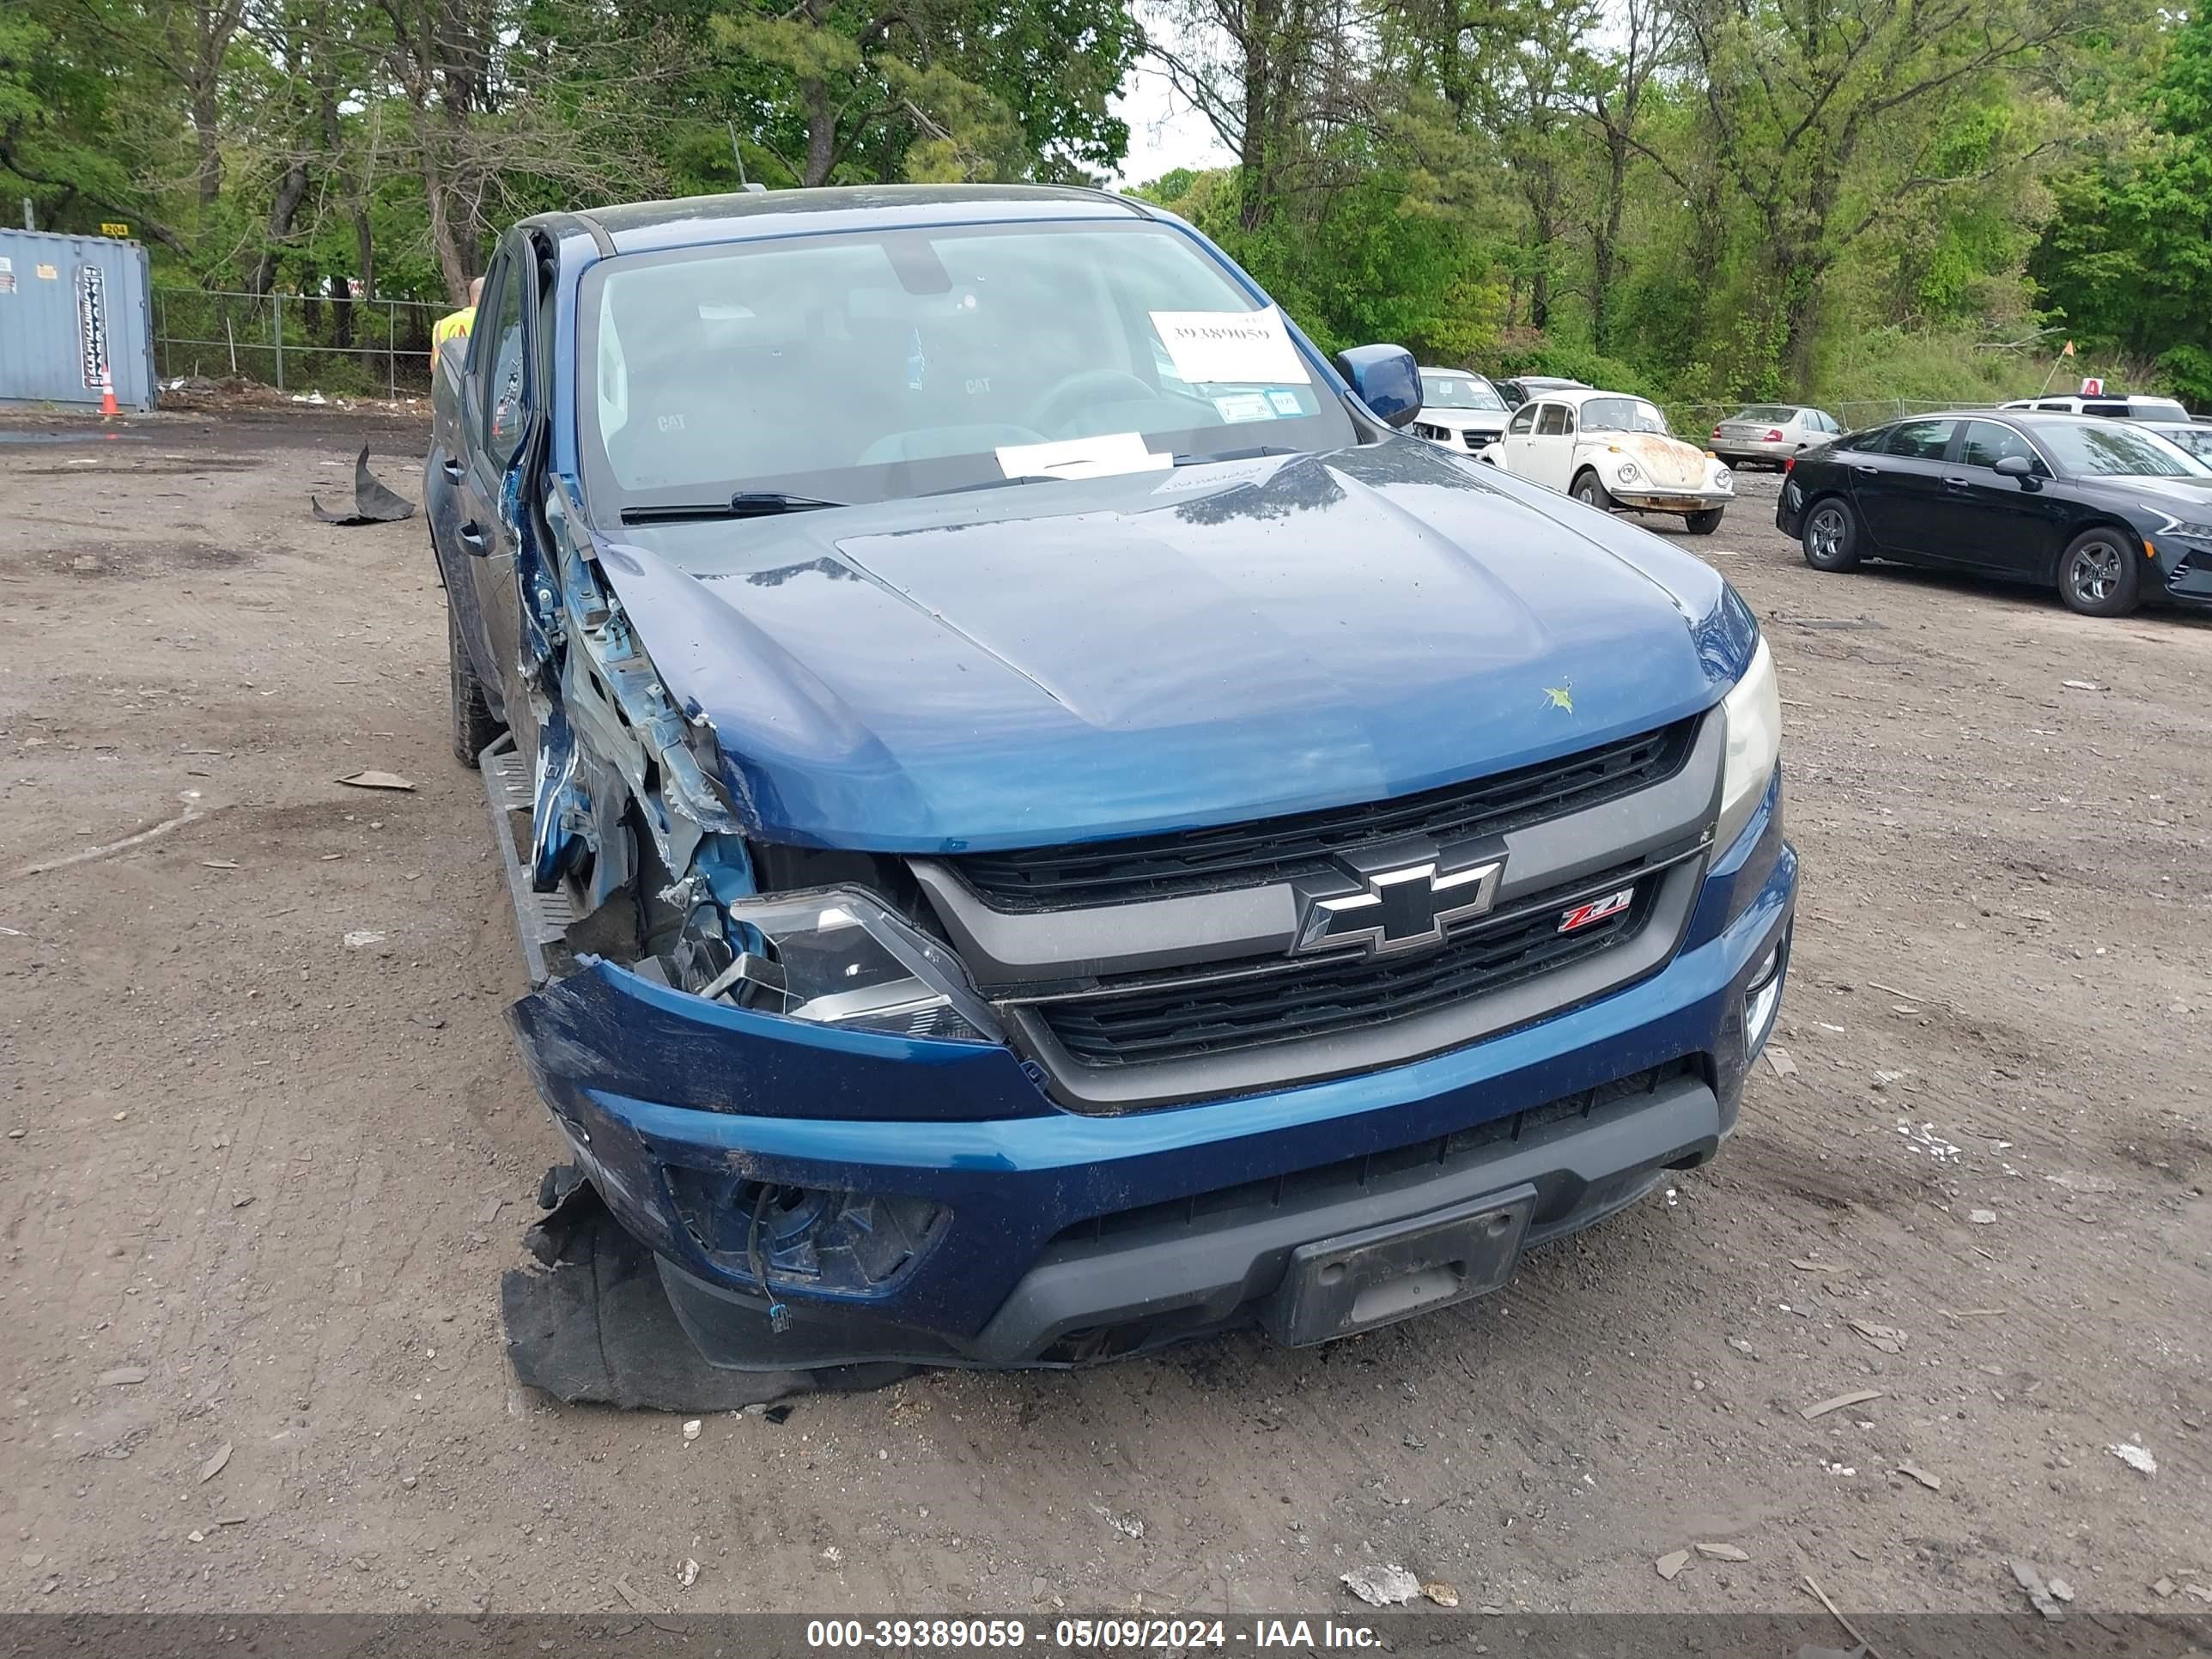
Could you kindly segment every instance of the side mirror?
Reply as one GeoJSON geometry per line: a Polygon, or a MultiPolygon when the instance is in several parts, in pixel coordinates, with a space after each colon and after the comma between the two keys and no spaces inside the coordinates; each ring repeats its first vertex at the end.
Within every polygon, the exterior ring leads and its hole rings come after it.
{"type": "Polygon", "coordinates": [[[1400,345],[1374,344],[1350,349],[1335,356],[1334,365],[1362,402],[1379,419],[1395,428],[1407,426],[1422,405],[1422,393],[1416,362],[1412,354],[1400,345]]]}
{"type": "Polygon", "coordinates": [[[1993,469],[1996,473],[2019,481],[2023,489],[2032,489],[2038,487],[2034,474],[2034,463],[2027,457],[2015,454],[2004,456],[1996,462],[1993,469]]]}

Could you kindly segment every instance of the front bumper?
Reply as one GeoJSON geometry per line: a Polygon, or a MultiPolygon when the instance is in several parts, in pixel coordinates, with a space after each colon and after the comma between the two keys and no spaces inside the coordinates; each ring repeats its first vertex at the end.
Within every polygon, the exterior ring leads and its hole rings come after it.
{"type": "Polygon", "coordinates": [[[2193,606],[2212,605],[2212,544],[2166,534],[2154,537],[2155,585],[2145,584],[2149,592],[2176,603],[2193,606]]]}
{"type": "Polygon", "coordinates": [[[875,1358],[996,1366],[1074,1364],[1267,1317],[1297,1246],[1528,1188],[1527,1242],[1563,1236],[1635,1200],[1669,1170],[1705,1162],[1735,1127],[1745,1073],[1765,1033],[1747,1029],[1747,989],[1770,951],[1785,971],[1797,859],[1782,836],[1780,774],[1751,826],[1710,869],[1677,953],[1643,981],[1552,1018],[1411,1064],[1262,1093],[1105,1116],[1060,1109],[1008,1049],[809,1028],[684,996],[600,962],[517,1003],[511,1016],[532,1073],[586,1171],[623,1224],[658,1254],[675,1309],[704,1354],[720,1365],[787,1370],[875,1358]],[[696,1194],[704,1181],[879,1195],[935,1215],[908,1261],[864,1290],[829,1291],[770,1269],[769,1287],[789,1316],[778,1331],[747,1261],[699,1237],[696,1194]]]}
{"type": "Polygon", "coordinates": [[[1737,499],[1731,490],[1663,489],[1647,484],[1640,487],[1611,489],[1609,492],[1617,504],[1644,512],[1686,514],[1727,507],[1737,499]]]}

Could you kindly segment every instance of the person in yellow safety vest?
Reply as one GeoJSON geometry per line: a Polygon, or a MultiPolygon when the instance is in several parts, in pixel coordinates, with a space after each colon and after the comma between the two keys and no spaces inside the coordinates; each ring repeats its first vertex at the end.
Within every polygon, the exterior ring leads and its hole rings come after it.
{"type": "Polygon", "coordinates": [[[466,341],[473,322],[483,287],[483,277],[471,279],[468,289],[468,306],[442,318],[434,325],[433,331],[433,353],[441,351],[449,341],[466,341]]]}

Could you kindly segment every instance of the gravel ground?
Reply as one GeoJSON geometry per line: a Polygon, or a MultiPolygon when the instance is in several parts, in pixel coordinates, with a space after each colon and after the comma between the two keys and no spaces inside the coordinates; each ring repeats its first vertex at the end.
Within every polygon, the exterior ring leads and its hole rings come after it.
{"type": "Polygon", "coordinates": [[[2093,1609],[2191,1609],[2212,1595],[2212,1210],[2206,1091],[2212,624],[2165,614],[2090,622],[2042,594],[1887,571],[1819,576],[1771,528],[1771,479],[1753,479],[1720,535],[1686,542],[1735,580],[1766,622],[1786,696],[1791,822],[1808,872],[1775,1066],[1762,1066],[1726,1155],[1614,1223],[1529,1259],[1504,1294],[1327,1349],[1288,1352],[1234,1338],[1075,1375],[929,1375],[876,1395],[802,1400],[787,1418],[716,1416],[688,1443],[676,1419],[549,1407],[511,1383],[495,1298],[556,1144],[500,1018],[523,984],[476,781],[447,756],[443,621],[421,522],[340,531],[309,518],[309,491],[343,492],[364,437],[397,488],[418,493],[421,427],[364,413],[264,411],[134,420],[113,440],[15,421],[0,436],[0,1607],[47,1609],[610,1609],[640,1601],[700,1610],[1352,1609],[1339,1575],[1378,1559],[1456,1585],[1468,1607],[1808,1611],[1808,1571],[1847,1610],[2020,1608],[2007,1559],[2031,1556],[2093,1609]],[[334,781],[364,767],[403,773],[415,793],[371,795],[334,781]],[[1701,1540],[1741,1550],[1661,1579],[1654,1561],[1701,1540]],[[1862,1389],[1880,1397],[1808,1421],[1801,1407],[1862,1389]],[[2147,1447],[2154,1475],[2112,1453],[2147,1447]]]}

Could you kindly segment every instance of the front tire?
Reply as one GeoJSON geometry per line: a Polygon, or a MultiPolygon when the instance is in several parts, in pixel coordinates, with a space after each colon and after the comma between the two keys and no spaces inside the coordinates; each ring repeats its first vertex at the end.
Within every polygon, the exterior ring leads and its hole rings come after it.
{"type": "Polygon", "coordinates": [[[1595,471],[1586,471],[1576,478],[1571,492],[1573,498],[1585,505],[1601,511],[1611,511],[1614,505],[1613,500],[1595,471]]]}
{"type": "Polygon", "coordinates": [[[1700,536],[1711,535],[1718,530],[1723,521],[1724,512],[1723,508],[1712,508],[1686,515],[1686,525],[1690,534],[1700,536]]]}
{"type": "Polygon", "coordinates": [[[1801,533],[1805,562],[1814,569],[1827,572],[1848,571],[1857,565],[1859,532],[1853,510],[1840,499],[1830,498],[1817,502],[1807,517],[1801,533]]]}
{"type": "Polygon", "coordinates": [[[450,684],[453,751],[457,759],[466,767],[477,769],[481,753],[504,729],[489,711],[483,688],[471,664],[449,595],[447,606],[450,684]]]}
{"type": "Polygon", "coordinates": [[[2100,527],[2086,532],[2069,545],[2059,564],[2058,587],[2063,602],[2080,614],[2106,618],[2125,617],[2140,604],[2140,569],[2135,550],[2118,531],[2100,527]]]}

